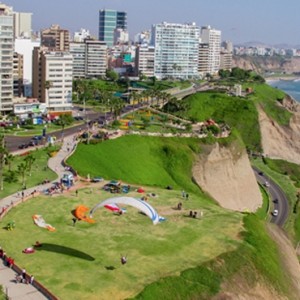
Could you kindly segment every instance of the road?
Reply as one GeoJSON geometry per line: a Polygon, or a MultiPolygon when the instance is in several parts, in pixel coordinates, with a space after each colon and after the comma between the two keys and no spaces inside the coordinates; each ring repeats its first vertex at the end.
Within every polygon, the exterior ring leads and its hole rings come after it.
{"type": "Polygon", "coordinates": [[[269,177],[256,168],[254,166],[253,168],[257,181],[264,186],[267,181],[270,185],[266,188],[269,194],[272,201],[271,207],[270,211],[272,212],[274,209],[278,210],[278,214],[279,215],[275,216],[272,215],[271,220],[272,223],[276,224],[282,228],[287,219],[289,215],[289,205],[288,200],[285,194],[279,186],[269,177]]]}

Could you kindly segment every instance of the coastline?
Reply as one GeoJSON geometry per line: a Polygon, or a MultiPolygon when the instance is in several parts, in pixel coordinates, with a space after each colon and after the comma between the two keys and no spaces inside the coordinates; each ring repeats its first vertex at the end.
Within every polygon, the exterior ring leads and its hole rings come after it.
{"type": "Polygon", "coordinates": [[[265,77],[266,82],[268,83],[268,82],[285,81],[300,81],[300,76],[276,76],[272,77],[265,77]]]}

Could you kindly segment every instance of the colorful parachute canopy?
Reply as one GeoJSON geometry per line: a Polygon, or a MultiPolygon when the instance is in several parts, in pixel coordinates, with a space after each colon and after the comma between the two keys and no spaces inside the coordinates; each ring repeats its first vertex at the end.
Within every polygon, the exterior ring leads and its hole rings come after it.
{"type": "Polygon", "coordinates": [[[73,212],[74,216],[79,220],[81,220],[85,221],[89,223],[95,223],[95,220],[92,219],[87,216],[86,217],[86,213],[89,211],[89,207],[88,209],[87,207],[83,205],[79,205],[73,212]]]}
{"type": "Polygon", "coordinates": [[[45,228],[50,231],[55,231],[56,229],[52,226],[50,224],[46,224],[46,222],[45,221],[41,215],[33,215],[32,217],[35,224],[40,227],[45,228]]]}
{"type": "Polygon", "coordinates": [[[103,207],[107,205],[115,205],[120,204],[133,206],[141,211],[145,214],[152,220],[153,224],[157,224],[159,221],[159,216],[155,209],[149,204],[146,202],[135,198],[129,197],[114,197],[103,201],[96,205],[90,212],[90,217],[92,217],[93,213],[99,208],[103,207]]]}
{"type": "Polygon", "coordinates": [[[104,207],[114,212],[119,212],[121,210],[120,207],[115,204],[108,204],[104,205],[104,207]]]}

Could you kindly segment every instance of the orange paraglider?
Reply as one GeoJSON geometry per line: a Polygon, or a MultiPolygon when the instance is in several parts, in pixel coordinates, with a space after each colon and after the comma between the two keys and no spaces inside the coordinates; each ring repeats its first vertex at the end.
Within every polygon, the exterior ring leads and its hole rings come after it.
{"type": "Polygon", "coordinates": [[[89,223],[95,223],[95,220],[87,216],[86,215],[86,214],[89,210],[90,209],[83,205],[80,205],[72,212],[75,217],[79,220],[82,220],[89,223]]]}

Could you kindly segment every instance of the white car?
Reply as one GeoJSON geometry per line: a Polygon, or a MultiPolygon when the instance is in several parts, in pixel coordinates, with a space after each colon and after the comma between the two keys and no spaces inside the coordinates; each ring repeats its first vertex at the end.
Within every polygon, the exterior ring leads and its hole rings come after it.
{"type": "Polygon", "coordinates": [[[267,181],[264,183],[265,187],[270,187],[270,185],[268,181],[267,181]]]}
{"type": "Polygon", "coordinates": [[[272,213],[272,214],[274,217],[278,216],[278,211],[279,210],[275,209],[274,210],[272,213]]]}

